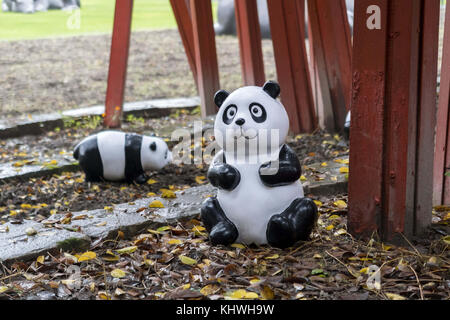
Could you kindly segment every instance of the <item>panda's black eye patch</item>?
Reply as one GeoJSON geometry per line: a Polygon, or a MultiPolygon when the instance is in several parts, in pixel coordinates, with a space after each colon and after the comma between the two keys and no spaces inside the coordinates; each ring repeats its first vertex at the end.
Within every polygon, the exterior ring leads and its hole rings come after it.
{"type": "Polygon", "coordinates": [[[150,150],[155,151],[156,151],[157,147],[155,142],[154,142],[150,144],[150,150]]]}
{"type": "Polygon", "coordinates": [[[237,109],[236,105],[232,105],[234,104],[227,106],[223,113],[223,114],[222,118],[224,123],[228,125],[232,122],[237,113],[237,109]]]}
{"type": "Polygon", "coordinates": [[[258,103],[251,103],[249,107],[250,113],[254,121],[258,123],[262,123],[263,122],[267,119],[267,115],[266,111],[264,107],[258,103]]]}

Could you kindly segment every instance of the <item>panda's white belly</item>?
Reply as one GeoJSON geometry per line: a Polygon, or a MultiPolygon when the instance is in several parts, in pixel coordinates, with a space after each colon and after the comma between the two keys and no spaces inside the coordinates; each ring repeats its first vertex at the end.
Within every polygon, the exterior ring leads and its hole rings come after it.
{"type": "Polygon", "coordinates": [[[121,132],[111,131],[106,131],[104,132],[100,132],[97,136],[97,142],[102,161],[103,169],[103,175],[106,180],[114,181],[118,181],[123,179],[125,175],[125,134],[121,132]]]}
{"type": "Polygon", "coordinates": [[[233,166],[240,171],[241,179],[239,185],[232,191],[219,190],[217,198],[225,214],[237,227],[239,234],[237,242],[249,244],[253,243],[258,244],[267,244],[266,234],[267,224],[270,218],[275,214],[281,213],[297,198],[303,198],[303,188],[299,180],[294,183],[286,186],[274,187],[268,187],[263,184],[259,176],[259,169],[262,163],[252,164],[239,164],[233,163],[227,159],[227,163],[233,166]]]}

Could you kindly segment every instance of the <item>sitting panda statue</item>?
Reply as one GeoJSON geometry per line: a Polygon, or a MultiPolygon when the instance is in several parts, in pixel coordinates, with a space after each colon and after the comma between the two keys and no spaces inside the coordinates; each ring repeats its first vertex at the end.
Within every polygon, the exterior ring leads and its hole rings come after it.
{"type": "Polygon", "coordinates": [[[351,111],[349,111],[346,116],[345,122],[344,125],[344,137],[348,140],[349,140],[350,134],[351,116],[351,111]]]}
{"type": "Polygon", "coordinates": [[[289,119],[284,107],[277,99],[281,90],[277,83],[269,81],[263,87],[249,86],[240,88],[230,94],[223,90],[217,92],[214,98],[215,104],[220,108],[215,120],[214,133],[217,143],[222,149],[215,155],[207,173],[207,177],[211,184],[219,189],[216,197],[208,198],[201,206],[201,218],[208,232],[212,244],[228,245],[236,242],[261,245],[266,244],[281,248],[292,246],[299,240],[308,240],[318,216],[316,204],[311,199],[304,197],[303,188],[299,179],[301,175],[301,166],[295,153],[285,142],[289,127],[289,119]]]}
{"type": "Polygon", "coordinates": [[[95,182],[104,180],[111,181],[121,181],[125,180],[129,183],[135,182],[142,184],[146,182],[148,178],[144,171],[151,170],[159,170],[172,161],[172,155],[168,148],[166,142],[159,138],[140,135],[133,133],[126,133],[118,131],[104,131],[97,134],[89,136],[76,145],[73,155],[78,161],[86,176],[86,181],[95,182]]]}

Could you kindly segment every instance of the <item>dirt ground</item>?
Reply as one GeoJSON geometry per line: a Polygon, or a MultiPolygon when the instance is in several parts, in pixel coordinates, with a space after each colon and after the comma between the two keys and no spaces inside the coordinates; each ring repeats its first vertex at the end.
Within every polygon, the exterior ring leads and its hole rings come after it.
{"type": "MultiPolygon", "coordinates": [[[[88,36],[20,41],[0,41],[0,69],[0,113],[4,116],[15,116],[25,113],[42,113],[100,104],[104,103],[108,70],[111,37],[107,35],[88,36]]],[[[125,97],[126,102],[161,98],[197,96],[195,85],[178,31],[174,29],[169,30],[133,32],[131,40],[125,97]]],[[[237,38],[229,36],[218,36],[216,40],[221,84],[223,89],[233,90],[241,85],[239,46],[237,38]]],[[[263,40],[263,49],[267,79],[275,79],[275,71],[272,44],[270,40],[263,40]]]]}

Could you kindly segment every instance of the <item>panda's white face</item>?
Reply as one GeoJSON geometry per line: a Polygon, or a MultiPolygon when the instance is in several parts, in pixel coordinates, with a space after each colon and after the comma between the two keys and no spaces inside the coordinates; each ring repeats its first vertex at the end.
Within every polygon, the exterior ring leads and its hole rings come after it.
{"type": "Polygon", "coordinates": [[[161,169],[165,166],[172,161],[172,155],[168,148],[166,142],[159,138],[155,137],[143,136],[142,144],[141,149],[141,158],[142,166],[144,170],[157,170],[161,169]]]}
{"type": "Polygon", "coordinates": [[[221,105],[215,120],[214,132],[216,140],[219,146],[227,152],[230,152],[229,148],[233,146],[235,141],[240,141],[260,146],[263,144],[270,148],[281,146],[284,142],[288,133],[289,127],[289,119],[284,107],[278,100],[260,87],[252,86],[246,86],[238,89],[227,96],[225,100],[221,101],[221,105]]]}

